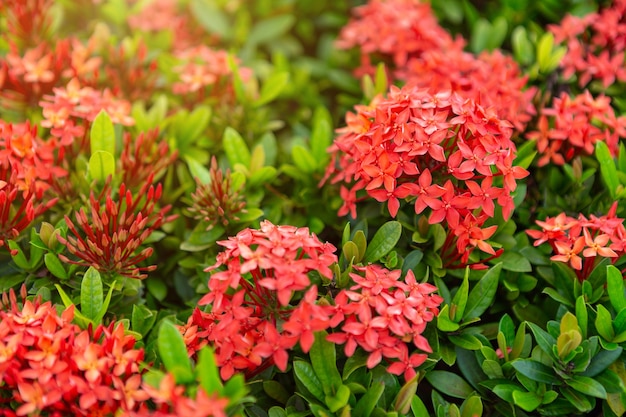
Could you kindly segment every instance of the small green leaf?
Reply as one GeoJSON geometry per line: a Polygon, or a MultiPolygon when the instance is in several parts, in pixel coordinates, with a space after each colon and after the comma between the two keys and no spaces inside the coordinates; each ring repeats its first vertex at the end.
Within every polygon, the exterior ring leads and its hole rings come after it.
{"type": "Polygon", "coordinates": [[[295,164],[299,169],[305,173],[309,174],[315,172],[317,168],[317,163],[315,159],[311,153],[308,149],[301,145],[296,145],[292,147],[292,157],[295,164]]]}
{"type": "Polygon", "coordinates": [[[201,163],[189,155],[183,155],[182,157],[187,164],[192,177],[197,178],[201,183],[206,184],[210,183],[211,181],[210,171],[201,163]]]}
{"type": "Polygon", "coordinates": [[[216,393],[221,394],[223,389],[223,385],[219,374],[219,370],[216,363],[214,353],[209,346],[205,346],[200,351],[198,357],[198,362],[196,368],[196,375],[201,387],[203,388],[205,392],[209,394],[216,393]]]}
{"type": "Polygon", "coordinates": [[[263,381],[263,389],[266,394],[271,398],[277,401],[282,404],[286,404],[290,397],[290,395],[282,384],[276,381],[272,380],[263,381]]]}
{"type": "Polygon", "coordinates": [[[146,335],[155,323],[156,322],[157,314],[144,305],[134,304],[132,312],[131,319],[132,330],[142,335],[146,335]]]}
{"type": "Polygon", "coordinates": [[[577,391],[590,396],[603,399],[607,399],[607,394],[605,389],[600,383],[593,379],[589,377],[579,375],[575,375],[569,379],[565,379],[565,383],[569,386],[577,391]]]}
{"type": "Polygon", "coordinates": [[[369,417],[376,406],[384,391],[385,386],[383,381],[376,381],[370,386],[365,394],[360,398],[355,407],[352,413],[353,416],[369,417]]]}
{"type": "Polygon", "coordinates": [[[502,263],[499,263],[490,268],[474,287],[470,292],[463,320],[466,321],[481,316],[492,304],[498,287],[500,272],[502,268],[502,263]]]}
{"type": "Polygon", "coordinates": [[[29,271],[29,263],[27,259],[22,250],[16,242],[12,240],[8,240],[8,244],[10,249],[17,252],[15,255],[11,254],[13,261],[18,267],[24,270],[29,271]]]}
{"type": "Polygon", "coordinates": [[[437,318],[437,328],[442,331],[447,332],[453,332],[459,329],[460,325],[457,323],[452,321],[449,317],[449,305],[445,304],[441,309],[437,318]]]}
{"type": "Polygon", "coordinates": [[[103,286],[100,274],[95,268],[89,267],[82,280],[80,296],[81,312],[89,319],[93,320],[98,316],[103,304],[103,286]]]}
{"type": "Polygon", "coordinates": [[[577,321],[580,328],[582,337],[585,338],[587,337],[588,323],[588,314],[584,297],[582,295],[577,298],[576,303],[575,309],[577,321]]]}
{"type": "Polygon", "coordinates": [[[230,165],[234,168],[236,164],[240,164],[247,168],[250,164],[251,156],[250,151],[246,143],[239,133],[235,129],[228,127],[224,130],[223,141],[224,150],[230,165]]]}
{"type": "Polygon", "coordinates": [[[610,312],[602,305],[598,303],[597,308],[597,314],[595,322],[595,326],[598,334],[608,341],[612,341],[615,337],[615,333],[612,324],[612,320],[610,312]]]}
{"type": "Polygon", "coordinates": [[[378,261],[381,258],[386,255],[393,249],[400,238],[402,233],[402,227],[399,221],[391,221],[382,225],[376,233],[368,245],[365,253],[364,260],[371,263],[378,261]]]}
{"type": "Polygon", "coordinates": [[[252,42],[259,44],[275,40],[284,34],[288,32],[291,27],[295,24],[296,20],[295,16],[288,14],[284,14],[282,15],[274,16],[260,21],[253,26],[247,37],[252,42]]]}
{"type": "Polygon", "coordinates": [[[461,398],[464,399],[470,396],[474,391],[470,385],[460,376],[451,372],[436,370],[426,373],[425,377],[433,387],[444,394],[457,398],[461,398]]]}
{"type": "Polygon", "coordinates": [[[90,129],[90,149],[92,157],[96,152],[100,151],[109,153],[111,156],[115,155],[115,143],[116,141],[114,127],[110,117],[105,110],[101,110],[95,118],[90,129]]]}
{"type": "Polygon", "coordinates": [[[542,398],[533,392],[513,391],[512,396],[515,405],[516,405],[522,409],[529,412],[533,411],[542,404],[542,398]]]}
{"type": "Polygon", "coordinates": [[[601,175],[607,187],[612,199],[615,199],[617,189],[619,182],[617,175],[617,171],[614,160],[610,153],[609,149],[605,142],[601,141],[596,141],[595,154],[600,166],[601,175]]]}
{"type": "Polygon", "coordinates": [[[429,417],[430,415],[425,405],[418,395],[414,395],[411,404],[411,410],[413,414],[414,417],[429,417]]]}
{"type": "Polygon", "coordinates": [[[311,152],[317,163],[319,168],[325,168],[329,158],[328,148],[332,142],[332,119],[327,109],[321,106],[316,109],[313,118],[313,124],[310,142],[311,152]]]}
{"type": "Polygon", "coordinates": [[[607,290],[611,304],[617,313],[626,308],[626,295],[624,283],[624,278],[618,268],[610,264],[607,268],[607,290]]]}
{"type": "Polygon", "coordinates": [[[534,335],[538,345],[553,361],[558,362],[559,359],[554,352],[553,348],[556,344],[556,339],[548,333],[532,322],[527,323],[534,335]]]}
{"type": "Polygon", "coordinates": [[[191,383],[194,378],[190,363],[187,354],[187,350],[182,335],[174,324],[166,320],[161,322],[159,329],[157,343],[159,355],[166,369],[174,375],[176,382],[180,384],[191,383]]]}
{"type": "MultiPolygon", "coordinates": [[[[321,382],[325,396],[332,396],[336,394],[338,389],[342,384],[341,376],[337,368],[335,344],[326,340],[327,334],[325,331],[315,332],[315,340],[310,350],[309,355],[311,360],[311,364],[318,378],[321,382]]],[[[337,411],[331,409],[332,412],[337,411]]]]}
{"type": "Polygon", "coordinates": [[[532,272],[532,267],[528,259],[518,253],[511,251],[505,251],[498,259],[502,264],[502,269],[515,272],[532,272]]]}
{"type": "Polygon", "coordinates": [[[115,160],[114,155],[110,153],[105,151],[95,151],[89,159],[89,173],[92,179],[99,181],[105,181],[109,175],[115,175],[115,160]]]}
{"type": "Polygon", "coordinates": [[[602,372],[614,363],[621,355],[623,351],[623,347],[617,347],[616,349],[610,350],[602,350],[592,357],[591,361],[589,365],[586,370],[580,374],[583,376],[594,377],[602,372]]]}
{"type": "Polygon", "coordinates": [[[463,281],[461,285],[456,292],[452,300],[451,309],[455,309],[454,313],[454,317],[450,317],[453,321],[459,323],[463,317],[466,307],[468,301],[469,287],[469,266],[465,272],[463,281]]]}
{"type": "Polygon", "coordinates": [[[461,417],[475,417],[482,416],[483,412],[483,406],[480,396],[474,395],[464,401],[460,409],[461,417]]]}
{"type": "Polygon", "coordinates": [[[273,74],[264,82],[258,99],[253,103],[254,107],[259,107],[270,102],[276,98],[284,89],[288,85],[289,81],[289,72],[278,72],[273,74]]]}
{"type": "Polygon", "coordinates": [[[226,14],[218,7],[214,0],[192,0],[190,6],[192,14],[201,26],[209,32],[219,35],[219,37],[225,40],[231,37],[231,25],[226,14]]]}
{"type": "Polygon", "coordinates": [[[59,259],[57,255],[51,252],[49,252],[44,255],[44,263],[49,272],[56,277],[62,280],[67,280],[69,277],[67,272],[64,267],[62,262],[59,259]]]}
{"type": "Polygon", "coordinates": [[[336,390],[336,393],[333,395],[325,395],[325,403],[328,407],[331,412],[336,412],[347,405],[350,398],[351,390],[345,385],[339,385],[336,390]]]}
{"type": "Polygon", "coordinates": [[[317,376],[311,365],[307,362],[296,360],[293,364],[294,372],[296,377],[309,392],[317,399],[322,402],[324,401],[325,397],[321,382],[317,376]]]}
{"type": "Polygon", "coordinates": [[[534,381],[550,384],[555,384],[560,382],[554,373],[553,369],[539,362],[529,359],[520,359],[512,362],[512,365],[518,372],[534,381]]]}

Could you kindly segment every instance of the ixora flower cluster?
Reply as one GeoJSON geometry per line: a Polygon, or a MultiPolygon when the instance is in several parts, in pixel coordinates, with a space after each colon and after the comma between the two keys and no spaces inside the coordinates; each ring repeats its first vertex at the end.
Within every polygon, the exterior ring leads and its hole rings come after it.
{"type": "Polygon", "coordinates": [[[347,127],[343,127],[330,150],[337,164],[331,164],[327,173],[334,182],[340,182],[344,203],[338,215],[350,214],[356,219],[356,203],[364,192],[370,197],[386,204],[392,217],[397,215],[403,200],[412,202],[416,215],[430,210],[428,220],[429,224],[442,223],[448,228],[448,238],[442,251],[448,267],[467,263],[472,250],[477,247],[482,251],[492,255],[497,253],[487,241],[493,234],[498,226],[482,227],[489,218],[494,217],[496,206],[501,206],[504,219],[508,219],[514,207],[512,195],[517,186],[516,181],[528,175],[526,170],[513,164],[516,148],[511,138],[511,125],[506,121],[499,119],[492,108],[484,108],[475,102],[450,91],[433,94],[416,87],[392,88],[387,98],[378,98],[368,106],[358,106],[356,114],[347,114],[347,127]]]}
{"type": "Polygon", "coordinates": [[[542,221],[536,221],[542,230],[527,230],[526,233],[535,240],[534,245],[538,246],[544,243],[548,243],[556,254],[551,257],[552,260],[567,263],[575,270],[578,277],[581,282],[587,279],[598,263],[604,258],[610,258],[613,263],[626,253],[626,229],[624,225],[624,219],[616,216],[617,206],[617,201],[612,206],[607,214],[599,217],[594,215],[587,217],[581,214],[576,219],[563,213],[555,217],[549,217],[542,221]]]}
{"type": "Polygon", "coordinates": [[[329,284],[333,276],[330,266],[337,262],[334,245],[322,242],[306,228],[274,225],[268,221],[262,221],[260,230],[246,229],[227,241],[217,242],[227,249],[218,255],[217,263],[206,270],[214,271],[209,280],[209,292],[200,300],[199,305],[210,305],[208,312],[197,308],[186,325],[181,328],[190,354],[194,354],[207,344],[215,346],[217,363],[223,378],[230,378],[237,370],[253,375],[272,365],[283,371],[287,368],[289,351],[298,344],[304,353],[308,352],[314,341],[314,333],[332,328],[338,329],[327,337],[329,341],[345,345],[346,356],[352,356],[358,345],[369,354],[368,367],[373,368],[384,358],[390,362],[388,371],[398,375],[404,373],[409,380],[415,373],[415,368],[426,360],[427,354],[409,352],[406,342],[411,342],[425,353],[432,351],[426,339],[421,335],[427,323],[436,316],[442,297],[431,294],[437,287],[418,283],[410,271],[403,282],[400,270],[390,271],[374,264],[357,268],[357,272],[350,274],[354,284],[350,288],[318,300],[318,287],[321,279],[329,284]],[[225,265],[225,270],[215,271],[225,265]]]}
{"type": "Polygon", "coordinates": [[[225,416],[224,409],[229,400],[213,396],[209,397],[202,389],[198,390],[197,399],[184,396],[184,387],[176,385],[171,374],[163,376],[159,387],[150,386],[141,379],[146,369],[141,365],[144,355],[144,350],[135,348],[135,337],[125,334],[124,325],[99,326],[85,331],[72,322],[75,310],[72,306],[59,315],[56,308],[49,302],[42,303],[37,299],[18,302],[14,292],[3,294],[0,313],[0,416],[8,417],[38,415],[44,415],[56,417],[98,415],[118,415],[130,417],[157,416],[225,416]],[[148,404],[154,404],[153,410],[149,409],[148,404]]]}

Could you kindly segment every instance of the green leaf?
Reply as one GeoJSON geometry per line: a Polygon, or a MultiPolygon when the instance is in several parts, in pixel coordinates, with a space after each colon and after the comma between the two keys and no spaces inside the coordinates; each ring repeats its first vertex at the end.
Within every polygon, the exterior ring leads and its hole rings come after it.
{"type": "Polygon", "coordinates": [[[89,173],[92,179],[99,181],[105,181],[109,175],[113,176],[115,173],[115,160],[114,155],[110,153],[105,151],[95,151],[89,159],[89,173]]]}
{"type": "Polygon", "coordinates": [[[360,398],[355,407],[352,413],[353,416],[365,417],[369,417],[376,406],[384,391],[385,386],[383,381],[376,381],[370,386],[365,394],[360,398]]]}
{"type": "Polygon", "coordinates": [[[211,181],[210,171],[205,167],[205,165],[201,163],[189,155],[183,155],[182,157],[187,164],[192,177],[197,178],[201,183],[206,184],[210,183],[211,181]]]}
{"type": "Polygon", "coordinates": [[[460,409],[461,413],[461,417],[473,417],[482,416],[483,412],[483,406],[480,396],[474,395],[464,401],[460,409]]]}
{"type": "Polygon", "coordinates": [[[202,387],[207,394],[217,393],[222,394],[223,386],[219,373],[219,369],[216,363],[214,352],[209,346],[205,346],[200,351],[198,357],[198,362],[196,368],[196,375],[201,387],[202,387]]]}
{"type": "Polygon", "coordinates": [[[94,267],[89,267],[82,280],[80,296],[81,312],[88,318],[94,321],[95,324],[101,324],[93,320],[98,316],[103,304],[103,286],[100,274],[94,267]]]}
{"type": "Polygon", "coordinates": [[[110,117],[105,110],[101,110],[95,118],[90,129],[90,149],[92,157],[96,152],[100,151],[109,153],[111,156],[115,155],[115,147],[116,141],[114,127],[110,117]]]}
{"type": "MultiPolygon", "coordinates": [[[[335,344],[326,340],[327,334],[325,331],[315,332],[315,340],[310,350],[309,354],[312,366],[317,376],[320,381],[325,395],[330,396],[335,395],[338,389],[342,384],[341,376],[337,368],[335,344]]],[[[332,412],[337,411],[331,409],[332,412]]]]}
{"type": "Polygon", "coordinates": [[[527,65],[531,64],[534,60],[535,51],[531,42],[528,37],[526,30],[523,26],[518,26],[512,31],[511,38],[511,42],[513,50],[514,55],[517,61],[522,64],[527,65]]]}
{"type": "Polygon", "coordinates": [[[513,391],[512,396],[514,404],[526,411],[530,412],[535,410],[542,402],[542,398],[537,394],[533,392],[513,391]]]}
{"type": "Polygon", "coordinates": [[[336,390],[336,393],[333,395],[325,395],[325,403],[328,407],[331,412],[336,412],[341,409],[347,405],[350,398],[351,392],[348,386],[344,385],[339,385],[336,390]]]}
{"type": "Polygon", "coordinates": [[[619,269],[612,265],[608,265],[607,268],[607,290],[611,304],[618,314],[622,309],[626,308],[626,296],[624,284],[624,279],[619,269]]]}
{"type": "Polygon", "coordinates": [[[612,200],[614,200],[616,195],[616,191],[619,184],[615,163],[605,142],[601,141],[597,141],[595,149],[595,154],[600,166],[601,175],[609,191],[612,200]]]}
{"type": "Polygon", "coordinates": [[[296,360],[293,364],[294,372],[296,377],[309,392],[317,399],[322,402],[324,401],[325,397],[321,382],[317,376],[311,365],[307,362],[296,360]]]}
{"type": "Polygon", "coordinates": [[[465,272],[463,281],[461,285],[456,292],[452,300],[451,309],[451,314],[454,308],[454,316],[450,318],[455,322],[459,323],[463,317],[466,307],[468,299],[469,287],[469,266],[465,272]]]}
{"type": "Polygon", "coordinates": [[[582,413],[586,413],[592,410],[593,406],[592,402],[590,401],[588,397],[568,387],[560,387],[560,391],[563,396],[568,401],[582,413]]]}
{"type": "Polygon", "coordinates": [[[451,372],[436,370],[426,373],[425,377],[432,386],[444,394],[457,398],[461,398],[464,399],[470,396],[474,391],[470,385],[460,376],[451,372]]]}
{"type": "Polygon", "coordinates": [[[537,45],[537,61],[539,68],[541,72],[548,72],[550,68],[550,64],[554,43],[554,35],[550,32],[545,32],[541,37],[537,45]]]}
{"type": "Polygon", "coordinates": [[[599,304],[597,306],[597,314],[595,322],[595,326],[598,334],[608,341],[612,341],[615,337],[615,333],[612,324],[612,318],[610,313],[603,305],[599,304]]]}
{"type": "Polygon", "coordinates": [[[461,333],[459,334],[450,334],[448,337],[451,342],[457,346],[467,350],[478,350],[483,346],[479,339],[475,336],[469,333],[461,333]]]}
{"type": "Polygon", "coordinates": [[[296,145],[292,147],[292,157],[295,164],[299,169],[305,173],[310,174],[316,171],[317,167],[317,163],[315,159],[311,153],[308,149],[301,145],[296,145]]]}
{"type": "Polygon", "coordinates": [[[553,369],[539,362],[529,359],[519,359],[512,362],[512,366],[523,375],[535,381],[550,384],[557,384],[559,381],[554,372],[553,369]]]}
{"type": "Polygon", "coordinates": [[[610,350],[602,350],[592,357],[591,361],[588,367],[581,374],[582,376],[593,377],[599,374],[606,369],[618,359],[622,353],[623,349],[622,347],[617,347],[616,349],[610,350]]]}
{"type": "Polygon", "coordinates": [[[425,405],[418,395],[414,395],[412,399],[411,406],[411,410],[413,414],[414,417],[429,417],[430,415],[425,405]]]}
{"type": "Polygon", "coordinates": [[[62,280],[68,280],[69,276],[62,263],[59,259],[57,255],[51,252],[49,252],[44,255],[44,263],[49,272],[56,277],[62,280]]]}
{"type": "Polygon", "coordinates": [[[607,394],[605,389],[600,383],[593,379],[589,377],[579,375],[575,375],[569,379],[565,379],[565,383],[569,386],[577,391],[590,396],[603,399],[607,399],[607,394]]]}
{"type": "Polygon", "coordinates": [[[158,351],[161,359],[167,371],[173,374],[177,383],[184,384],[193,382],[194,378],[190,363],[188,358],[187,351],[182,335],[174,324],[169,321],[163,320],[159,328],[157,343],[158,351]]]}
{"type": "Polygon", "coordinates": [[[268,18],[257,23],[253,26],[248,35],[248,39],[255,44],[265,43],[276,39],[288,32],[291,27],[295,24],[296,20],[295,16],[289,14],[285,14],[268,18]]]}
{"type": "Polygon", "coordinates": [[[588,326],[588,314],[584,297],[582,295],[577,298],[576,302],[575,311],[578,324],[581,330],[581,334],[584,340],[587,336],[588,326]]]}
{"type": "Polygon", "coordinates": [[[210,33],[214,33],[224,40],[231,38],[231,28],[232,26],[227,16],[217,5],[214,0],[192,0],[190,6],[192,14],[201,26],[210,33]]]}
{"type": "Polygon", "coordinates": [[[259,107],[270,102],[276,98],[284,89],[288,85],[289,81],[289,72],[278,72],[274,73],[269,77],[264,82],[258,99],[253,102],[254,107],[259,107]]]}
{"type": "Polygon", "coordinates": [[[282,384],[276,381],[272,380],[263,381],[263,389],[266,394],[271,398],[277,401],[282,404],[286,404],[289,399],[290,395],[282,384]]]}
{"type": "Polygon", "coordinates": [[[250,166],[251,156],[249,149],[246,143],[239,133],[235,129],[228,127],[224,130],[223,141],[224,150],[230,165],[234,168],[236,164],[240,164],[247,168],[250,166]]]}
{"type": "Polygon", "coordinates": [[[548,333],[535,324],[531,322],[527,322],[527,323],[534,335],[538,345],[554,362],[558,362],[559,359],[554,352],[553,348],[556,344],[556,339],[548,333]]]}
{"type": "Polygon", "coordinates": [[[502,263],[499,263],[490,268],[474,287],[470,292],[463,320],[466,321],[480,316],[492,305],[498,286],[499,278],[502,267],[502,263]]]}
{"type": "Polygon", "coordinates": [[[452,321],[449,317],[449,305],[445,304],[441,309],[437,317],[437,328],[442,331],[447,332],[453,332],[459,329],[460,325],[457,323],[452,321]]]}
{"type": "Polygon", "coordinates": [[[400,238],[401,237],[402,229],[400,222],[396,221],[389,221],[381,226],[368,245],[364,257],[364,261],[372,263],[377,261],[381,258],[389,253],[393,249],[400,238]]]}
{"type": "Polygon", "coordinates": [[[131,322],[133,331],[145,336],[155,323],[156,322],[157,314],[144,305],[134,304],[132,309],[131,322]]]}
{"type": "Polygon", "coordinates": [[[313,124],[310,141],[311,153],[317,162],[318,168],[325,168],[330,157],[327,149],[332,143],[332,119],[327,109],[321,106],[316,108],[313,118],[313,124]]]}
{"type": "Polygon", "coordinates": [[[532,267],[528,259],[518,253],[511,251],[505,251],[498,259],[502,264],[502,269],[515,272],[532,272],[532,267]]]}
{"type": "MultiPolygon", "coordinates": [[[[74,314],[74,320],[79,324],[81,328],[86,329],[89,325],[94,323],[90,319],[86,317],[79,311],[75,309],[74,314]]],[[[59,284],[54,284],[58,292],[65,307],[68,308],[74,304],[67,294],[62,289],[59,284]]]]}

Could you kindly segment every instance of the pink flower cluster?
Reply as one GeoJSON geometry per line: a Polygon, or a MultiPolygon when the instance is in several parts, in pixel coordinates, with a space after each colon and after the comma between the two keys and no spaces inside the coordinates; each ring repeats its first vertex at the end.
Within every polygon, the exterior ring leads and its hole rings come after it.
{"type": "Polygon", "coordinates": [[[566,93],[562,93],[560,97],[555,97],[551,107],[542,108],[537,125],[538,130],[527,133],[527,138],[537,142],[537,149],[541,156],[538,161],[539,167],[551,163],[562,165],[579,155],[585,154],[589,155],[593,154],[595,143],[599,141],[605,141],[612,155],[616,156],[618,152],[619,141],[621,137],[626,137],[626,117],[616,115],[609,97],[602,95],[595,98],[587,91],[572,98],[566,93]]]}
{"type": "Polygon", "coordinates": [[[22,306],[18,304],[15,295],[12,291],[9,297],[5,294],[0,305],[0,416],[11,417],[33,415],[46,415],[56,417],[99,415],[104,416],[121,415],[131,417],[161,416],[170,417],[181,415],[199,417],[217,416],[224,417],[228,399],[206,394],[203,390],[199,390],[196,399],[185,396],[184,387],[175,385],[171,374],[164,377],[159,388],[142,382],[143,371],[140,365],[145,353],[142,349],[136,349],[134,336],[126,335],[123,325],[99,326],[92,330],[82,330],[72,322],[74,311],[73,305],[60,315],[50,302],[42,303],[38,300],[25,300],[22,306]],[[155,404],[156,412],[148,408],[150,401],[155,404]]]}
{"type": "Polygon", "coordinates": [[[415,214],[430,211],[429,224],[442,223],[448,227],[449,236],[442,253],[448,253],[449,266],[460,259],[462,264],[466,263],[473,248],[477,247],[493,256],[497,253],[486,241],[495,231],[496,226],[480,229],[487,219],[494,216],[496,205],[502,207],[503,218],[508,218],[515,207],[511,195],[516,189],[516,180],[529,175],[526,170],[513,164],[516,148],[511,139],[511,124],[498,118],[493,108],[486,108],[455,93],[443,92],[432,94],[425,90],[413,87],[392,88],[387,98],[378,98],[369,107],[359,106],[356,114],[349,113],[346,118],[347,126],[341,129],[330,150],[334,158],[327,171],[333,182],[342,182],[341,191],[344,202],[338,215],[350,214],[356,219],[356,204],[363,192],[380,202],[386,203],[392,217],[396,216],[401,206],[401,200],[413,202],[415,214]]]}
{"type": "Polygon", "coordinates": [[[552,248],[555,255],[551,256],[551,260],[567,263],[575,270],[578,277],[581,281],[589,277],[595,266],[602,258],[611,258],[614,262],[626,253],[626,229],[624,225],[624,219],[616,217],[617,201],[612,206],[607,214],[599,217],[590,214],[589,219],[580,213],[577,219],[562,213],[555,217],[549,217],[542,221],[537,220],[536,224],[540,226],[541,230],[527,229],[526,233],[535,240],[534,247],[547,242],[552,248]]]}
{"type": "Polygon", "coordinates": [[[568,79],[576,74],[578,80],[578,84],[582,87],[594,80],[600,81],[605,89],[616,81],[625,82],[626,78],[625,58],[624,51],[626,47],[626,0],[614,0],[610,7],[603,8],[600,12],[589,14],[583,17],[568,15],[557,25],[549,25],[548,29],[554,34],[556,43],[564,42],[567,47],[567,51],[560,64],[563,69],[563,77],[568,79]]]}
{"type": "Polygon", "coordinates": [[[298,228],[291,226],[277,226],[267,221],[262,221],[260,230],[245,229],[227,240],[218,242],[227,249],[218,255],[216,264],[206,270],[213,270],[225,265],[225,270],[214,272],[209,279],[209,292],[199,301],[199,305],[211,305],[210,311],[206,312],[196,309],[184,330],[187,345],[192,354],[208,343],[214,346],[217,363],[225,380],[238,371],[254,372],[265,362],[269,365],[274,364],[281,370],[286,370],[288,355],[287,350],[293,348],[299,341],[303,351],[308,351],[314,339],[313,333],[328,328],[328,314],[325,308],[317,304],[317,286],[311,282],[310,273],[314,271],[328,279],[332,278],[331,265],[336,262],[335,247],[328,243],[323,243],[306,228],[298,228]]]}
{"type": "Polygon", "coordinates": [[[438,307],[444,299],[432,293],[438,289],[430,284],[417,282],[412,271],[408,271],[405,278],[401,281],[401,270],[390,271],[376,264],[354,268],[359,272],[349,274],[355,284],[347,290],[342,290],[335,298],[334,310],[329,325],[338,329],[328,336],[328,340],[338,344],[345,344],[345,354],[349,357],[353,355],[356,348],[360,347],[369,353],[367,367],[372,368],[381,362],[383,358],[389,362],[388,372],[398,375],[404,374],[407,381],[415,375],[415,369],[427,359],[427,353],[409,353],[408,341],[424,352],[433,352],[426,338],[422,335],[428,322],[432,321],[438,313],[438,307]]]}

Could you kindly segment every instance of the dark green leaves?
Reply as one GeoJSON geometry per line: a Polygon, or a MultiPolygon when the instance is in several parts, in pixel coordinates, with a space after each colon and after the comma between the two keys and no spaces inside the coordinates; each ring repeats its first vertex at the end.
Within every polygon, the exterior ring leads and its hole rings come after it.
{"type": "Polygon", "coordinates": [[[381,226],[381,227],[376,233],[368,245],[365,253],[364,260],[371,263],[375,262],[387,254],[393,249],[400,238],[402,231],[402,227],[400,223],[396,221],[390,221],[381,226]]]}
{"type": "Polygon", "coordinates": [[[489,307],[493,302],[498,285],[502,264],[500,262],[494,266],[483,276],[470,293],[463,319],[467,320],[481,316],[489,307]]]}
{"type": "Polygon", "coordinates": [[[159,355],[167,371],[173,374],[177,383],[189,383],[193,381],[194,377],[191,366],[189,361],[185,344],[181,334],[175,325],[168,321],[163,321],[160,326],[158,336],[157,343],[159,355]]]}

